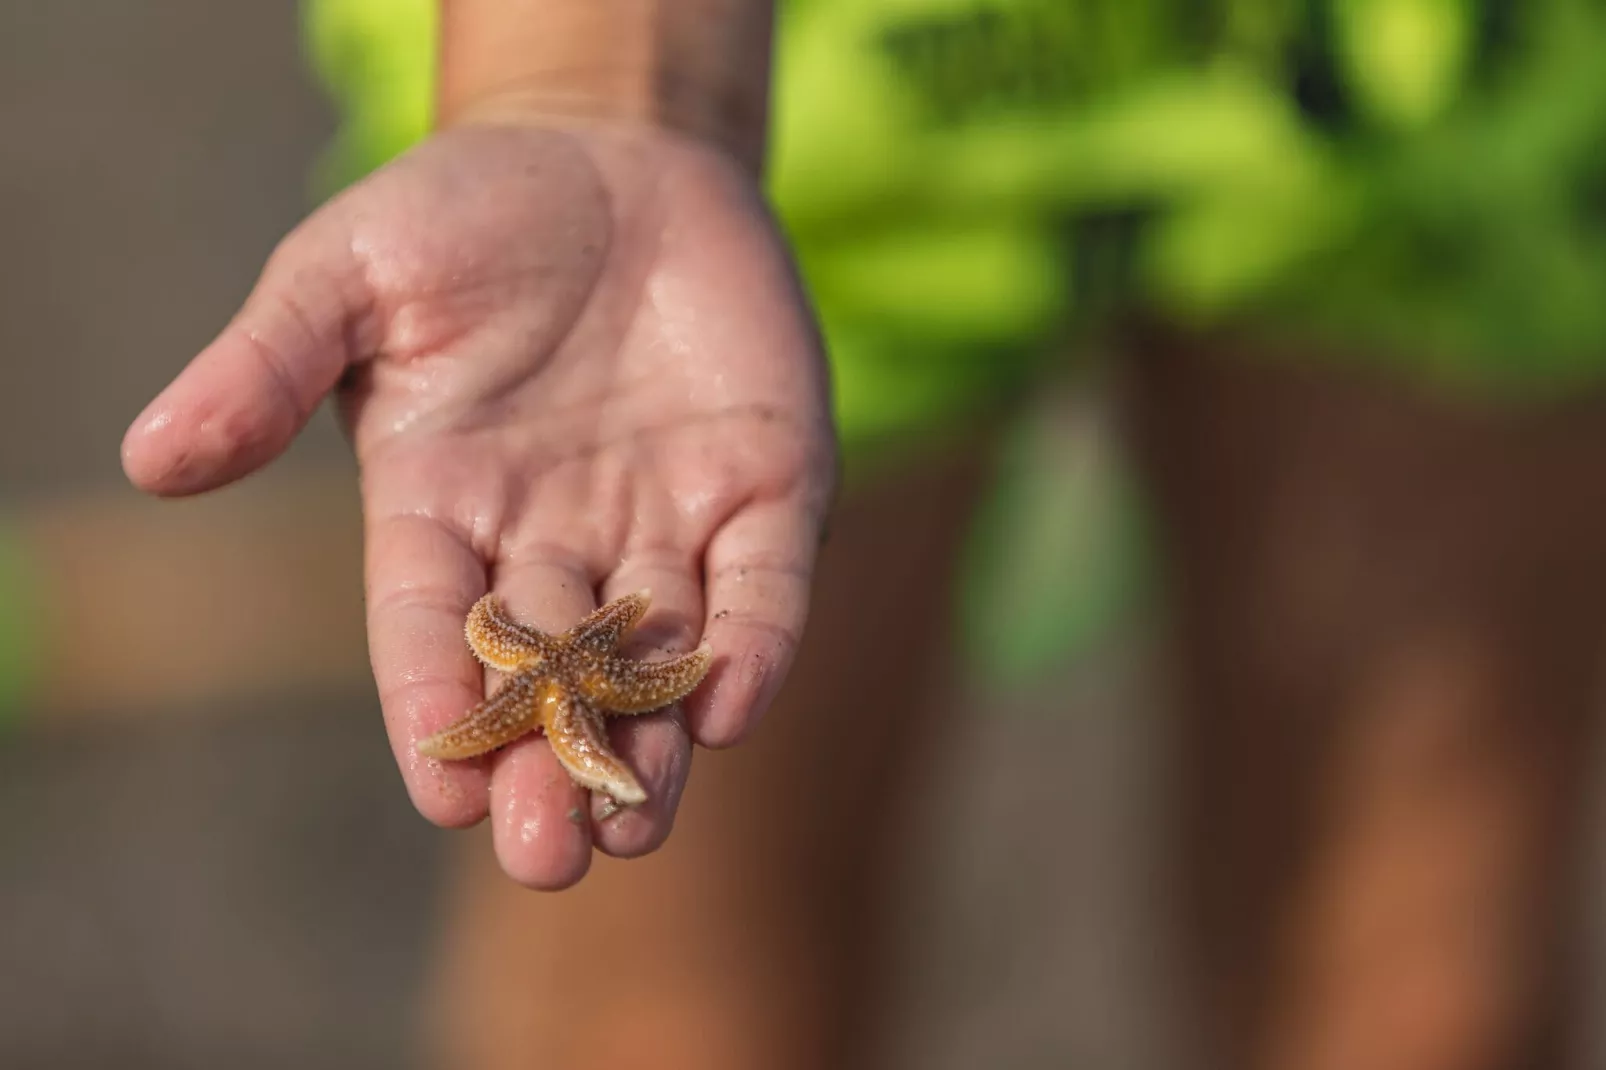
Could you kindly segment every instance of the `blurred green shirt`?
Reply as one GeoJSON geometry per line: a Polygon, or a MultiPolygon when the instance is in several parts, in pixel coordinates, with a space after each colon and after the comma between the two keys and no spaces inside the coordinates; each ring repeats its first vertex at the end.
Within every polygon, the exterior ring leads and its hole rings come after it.
{"type": "MultiPolygon", "coordinates": [[[[1452,387],[1511,397],[1548,393],[1597,380],[1606,364],[1606,233],[1606,11],[1586,0],[978,0],[786,0],[779,14],[770,190],[820,314],[831,354],[839,422],[849,446],[928,431],[1029,381],[1052,355],[1074,352],[1124,312],[1158,316],[1183,327],[1226,324],[1289,333],[1452,387]]],[[[321,171],[325,191],[364,173],[423,136],[429,125],[435,0],[307,0],[307,37],[314,66],[341,106],[345,124],[321,171]]]]}

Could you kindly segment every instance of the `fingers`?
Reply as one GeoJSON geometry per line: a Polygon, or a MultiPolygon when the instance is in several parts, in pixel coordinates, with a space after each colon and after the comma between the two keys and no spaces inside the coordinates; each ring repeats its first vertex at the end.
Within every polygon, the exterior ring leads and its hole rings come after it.
{"type": "Polygon", "coordinates": [[[487,815],[491,760],[445,761],[420,757],[416,745],[465,715],[484,696],[484,674],[464,641],[464,619],[486,587],[485,571],[480,555],[447,524],[423,515],[369,513],[366,556],[368,628],[371,660],[391,746],[413,804],[428,820],[449,828],[470,826],[487,815]]]}
{"type": "MultiPolygon", "coordinates": [[[[521,736],[487,759],[442,761],[420,757],[418,744],[464,716],[485,694],[484,676],[463,637],[464,621],[487,586],[479,555],[448,524],[405,513],[376,521],[370,528],[370,631],[373,660],[393,749],[414,803],[426,817],[442,825],[463,826],[489,815],[497,859],[510,877],[534,889],[557,890],[576,883],[588,871],[591,847],[625,858],[656,850],[668,836],[690,766],[690,743],[680,711],[607,719],[610,744],[647,792],[643,804],[606,815],[607,800],[576,785],[542,733],[521,736]]],[[[670,563],[640,555],[628,559],[602,589],[606,599],[651,586],[653,607],[624,643],[626,656],[659,658],[693,648],[702,611],[701,586],[687,558],[670,563]]],[[[586,564],[550,547],[515,556],[498,567],[493,587],[513,621],[550,633],[563,633],[595,608],[586,564]]]]}
{"type": "Polygon", "coordinates": [[[354,358],[350,343],[364,319],[361,275],[333,215],[314,216],[279,246],[238,315],[135,420],[123,439],[122,456],[125,473],[140,488],[160,495],[185,495],[212,489],[249,473],[281,454],[354,358]]]}
{"type": "MultiPolygon", "coordinates": [[[[494,756],[490,787],[490,813],[495,851],[502,868],[512,878],[533,889],[556,890],[570,886],[583,877],[589,866],[591,851],[590,797],[561,765],[548,740],[540,733],[522,738],[494,756]]],[[[551,634],[563,633],[595,608],[592,580],[583,562],[555,547],[544,546],[513,556],[498,567],[494,587],[513,620],[551,634]]]]}
{"type": "MultiPolygon", "coordinates": [[[[670,833],[691,765],[691,744],[682,710],[677,705],[662,712],[642,716],[610,718],[610,737],[616,751],[637,776],[648,793],[646,802],[593,823],[592,835],[598,850],[617,857],[637,857],[658,849],[670,833]]],[[[702,587],[694,558],[677,552],[644,550],[630,553],[604,585],[600,596],[605,603],[643,589],[651,590],[651,602],[645,617],[627,637],[620,651],[628,657],[654,660],[689,651],[697,646],[703,611],[702,587]]],[[[602,805],[598,799],[594,818],[602,805]]]]}
{"type": "Polygon", "coordinates": [[[734,517],[711,540],[705,559],[708,614],[704,638],[713,649],[714,662],[707,679],[686,705],[693,740],[710,748],[730,746],[742,739],[772,701],[792,663],[807,615],[811,576],[819,542],[817,515],[800,499],[784,499],[754,504],[734,517]]]}

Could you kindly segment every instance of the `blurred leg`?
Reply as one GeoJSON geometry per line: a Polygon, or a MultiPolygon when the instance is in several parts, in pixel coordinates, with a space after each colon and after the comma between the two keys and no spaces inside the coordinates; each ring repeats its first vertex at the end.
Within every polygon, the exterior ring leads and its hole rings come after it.
{"type": "Polygon", "coordinates": [[[1593,761],[1606,573],[1606,407],[1521,416],[1476,414],[1408,398],[1285,358],[1260,364],[1169,346],[1147,354],[1133,371],[1132,413],[1160,511],[1174,595],[1181,712],[1177,765],[1178,861],[1195,990],[1218,1066],[1235,1070],[1499,1070],[1562,1065],[1575,989],[1575,912],[1586,782],[1593,761]]]}
{"type": "Polygon", "coordinates": [[[699,753],[674,832],[664,850],[628,863],[599,857],[581,886],[558,895],[531,894],[500,875],[483,835],[467,834],[453,879],[440,966],[430,1004],[438,1066],[462,1070],[650,1066],[657,1070],[833,1070],[850,1065],[874,1016],[879,979],[878,926],[896,870],[904,777],[941,733],[929,702],[949,619],[947,592],[955,550],[979,482],[974,449],[922,461],[845,497],[824,550],[809,630],[789,683],[753,739],[730,752],[699,753]]]}

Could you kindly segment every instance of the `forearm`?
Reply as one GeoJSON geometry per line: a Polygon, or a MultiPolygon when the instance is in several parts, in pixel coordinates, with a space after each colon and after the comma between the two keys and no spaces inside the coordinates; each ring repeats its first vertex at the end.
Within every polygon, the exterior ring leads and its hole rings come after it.
{"type": "Polygon", "coordinates": [[[757,170],[763,157],[767,111],[773,0],[442,0],[438,114],[442,125],[471,121],[519,120],[545,116],[650,123],[716,143],[757,170]]]}

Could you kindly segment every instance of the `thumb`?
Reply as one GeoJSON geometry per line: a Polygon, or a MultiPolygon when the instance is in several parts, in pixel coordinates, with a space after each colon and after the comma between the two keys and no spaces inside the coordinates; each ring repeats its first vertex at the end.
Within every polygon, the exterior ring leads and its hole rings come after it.
{"type": "Polygon", "coordinates": [[[283,241],[270,258],[250,296],[234,319],[135,420],[123,439],[122,462],[127,477],[142,490],[165,496],[181,496],[213,489],[255,471],[283,452],[358,353],[368,302],[362,274],[343,225],[328,212],[314,216],[283,241]]]}

